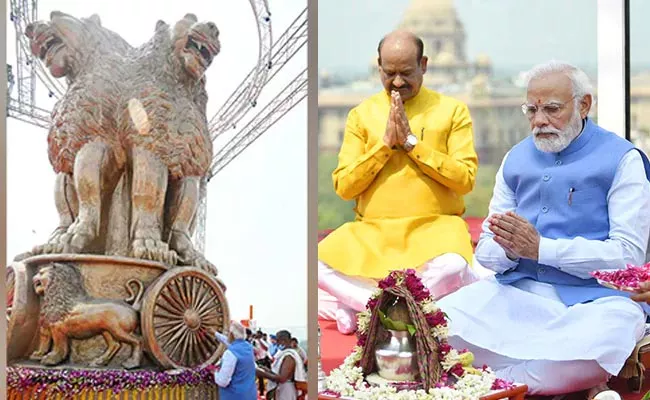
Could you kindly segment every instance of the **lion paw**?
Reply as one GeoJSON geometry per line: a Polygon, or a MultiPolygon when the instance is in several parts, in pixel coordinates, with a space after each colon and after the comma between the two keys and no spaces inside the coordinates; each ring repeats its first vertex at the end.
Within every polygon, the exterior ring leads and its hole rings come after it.
{"type": "Polygon", "coordinates": [[[32,250],[32,254],[36,255],[41,254],[58,254],[63,252],[63,245],[62,238],[67,232],[68,227],[58,227],[52,234],[49,239],[47,243],[40,245],[35,246],[32,250]]]}
{"type": "Polygon", "coordinates": [[[54,252],[67,253],[81,253],[88,250],[96,238],[95,231],[91,225],[77,219],[67,230],[67,231],[59,236],[56,243],[51,242],[51,247],[48,248],[54,252]]]}
{"type": "Polygon", "coordinates": [[[102,357],[98,357],[90,362],[89,365],[89,366],[94,368],[97,367],[105,366],[107,364],[107,360],[102,357]]]}
{"type": "Polygon", "coordinates": [[[168,245],[164,242],[160,240],[150,239],[137,239],[133,241],[131,253],[134,258],[145,259],[161,262],[170,265],[176,265],[178,260],[177,253],[174,251],[169,249],[168,245]]]}
{"type": "Polygon", "coordinates": [[[191,265],[199,268],[215,276],[219,275],[218,274],[218,269],[213,264],[208,261],[202,256],[197,254],[195,258],[192,260],[191,265]]]}
{"type": "Polygon", "coordinates": [[[138,360],[130,358],[123,362],[122,365],[125,369],[132,369],[136,368],[140,366],[140,362],[138,360]]]}
{"type": "Polygon", "coordinates": [[[37,352],[35,352],[30,355],[29,359],[35,361],[40,361],[43,359],[44,355],[44,354],[37,352]]]}
{"type": "Polygon", "coordinates": [[[51,366],[57,365],[63,361],[63,357],[56,353],[51,353],[41,358],[41,363],[42,365],[51,366]]]}
{"type": "Polygon", "coordinates": [[[42,254],[58,254],[63,253],[63,245],[59,243],[49,243],[48,241],[48,243],[41,245],[36,246],[32,249],[32,253],[35,255],[42,254]]]}

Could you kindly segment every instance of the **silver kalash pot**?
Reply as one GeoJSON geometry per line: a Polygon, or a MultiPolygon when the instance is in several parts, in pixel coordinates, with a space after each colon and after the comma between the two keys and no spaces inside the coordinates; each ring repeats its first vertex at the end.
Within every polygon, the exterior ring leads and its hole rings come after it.
{"type": "Polygon", "coordinates": [[[408,331],[401,331],[387,330],[389,337],[383,341],[376,344],[375,357],[379,376],[390,381],[414,381],[417,375],[417,357],[413,338],[408,331]]]}

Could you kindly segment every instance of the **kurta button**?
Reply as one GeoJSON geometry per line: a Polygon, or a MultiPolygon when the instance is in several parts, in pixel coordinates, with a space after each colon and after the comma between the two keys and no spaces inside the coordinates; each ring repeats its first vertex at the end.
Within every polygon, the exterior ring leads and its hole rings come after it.
{"type": "Polygon", "coordinates": [[[562,161],[561,160],[557,160],[555,163],[555,165],[561,165],[562,163],[562,161]]]}
{"type": "Polygon", "coordinates": [[[550,178],[550,176],[548,175],[544,175],[543,179],[544,181],[548,181],[550,178]]]}
{"type": "Polygon", "coordinates": [[[547,213],[548,211],[548,207],[544,206],[543,208],[542,206],[542,212],[547,213]]]}

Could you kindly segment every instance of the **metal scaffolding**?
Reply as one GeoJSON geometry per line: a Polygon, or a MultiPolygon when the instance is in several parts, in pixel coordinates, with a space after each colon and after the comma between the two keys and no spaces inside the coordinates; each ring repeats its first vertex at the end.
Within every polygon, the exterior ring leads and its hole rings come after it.
{"type": "Polygon", "coordinates": [[[293,79],[291,83],[287,86],[230,141],[217,153],[211,169],[212,171],[210,176],[214,176],[257,139],[261,135],[307,96],[307,70],[306,68],[293,79]]]}
{"type": "MultiPolygon", "coordinates": [[[[265,126],[263,130],[252,125],[263,113],[268,112],[269,105],[225,145],[223,149],[216,153],[208,177],[201,182],[201,191],[197,213],[197,222],[193,239],[196,248],[203,252],[205,248],[205,239],[207,212],[207,185],[209,181],[216,173],[215,166],[220,170],[238,155],[273,124],[296,104],[292,106],[281,114],[275,113],[276,117],[270,125],[265,126]]],[[[289,61],[307,42],[307,8],[305,8],[278,39],[266,55],[260,59],[270,59],[265,67],[267,71],[262,87],[267,85],[289,61]]],[[[210,129],[213,140],[230,129],[236,129],[236,125],[251,109],[257,105],[257,98],[253,101],[247,101],[242,91],[237,90],[229,98],[219,114],[215,115],[210,122],[210,129]],[[228,109],[238,109],[239,113],[228,119],[228,109]]],[[[295,80],[280,93],[287,93],[292,100],[295,96],[289,90],[295,85],[295,80]]],[[[283,100],[277,97],[271,102],[276,105],[283,100]]],[[[258,65],[249,74],[245,81],[257,71],[258,65]]],[[[305,92],[307,78],[305,72],[305,92]]],[[[240,87],[246,87],[243,83],[240,87]]]]}
{"type": "Polygon", "coordinates": [[[246,88],[256,86],[262,87],[269,83],[287,63],[307,42],[307,9],[305,8],[280,37],[274,42],[272,46],[260,60],[264,60],[264,64],[259,64],[252,69],[239,87],[228,99],[225,104],[215,116],[210,120],[209,125],[213,140],[230,129],[236,129],[236,125],[251,109],[257,105],[257,97],[259,90],[254,98],[245,95],[246,88]],[[261,67],[265,73],[258,75],[256,79],[250,78],[256,74],[261,67]],[[239,111],[235,114],[231,111],[237,109],[239,111]],[[269,77],[269,71],[274,71],[269,77]],[[257,81],[263,76],[263,81],[257,81]]]}
{"type": "MultiPolygon", "coordinates": [[[[226,101],[216,114],[210,119],[209,130],[213,141],[219,134],[219,129],[225,129],[239,121],[248,110],[255,105],[258,97],[266,81],[269,70],[268,66],[271,61],[271,50],[273,42],[271,16],[267,0],[249,0],[257,24],[258,38],[258,60],[256,65],[240,84],[237,89],[226,101]],[[215,126],[213,121],[219,122],[215,126]]],[[[199,205],[196,217],[196,223],[192,238],[195,248],[204,254],[205,248],[206,220],[207,216],[207,183],[210,178],[202,179],[200,187],[199,205]]]]}

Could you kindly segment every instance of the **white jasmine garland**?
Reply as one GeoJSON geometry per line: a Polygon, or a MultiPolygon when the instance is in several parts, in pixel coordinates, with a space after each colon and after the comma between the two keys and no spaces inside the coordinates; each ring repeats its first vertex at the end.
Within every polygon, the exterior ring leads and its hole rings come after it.
{"type": "Polygon", "coordinates": [[[431,301],[425,301],[422,305],[422,311],[426,314],[432,313],[430,314],[432,314],[438,311],[439,309],[435,302],[431,301]]]}
{"type": "Polygon", "coordinates": [[[371,317],[371,314],[369,310],[365,310],[357,315],[357,328],[360,333],[367,333],[367,329],[368,329],[371,317]]]}
{"type": "Polygon", "coordinates": [[[460,356],[459,352],[455,349],[451,349],[445,357],[444,360],[441,361],[441,365],[445,371],[446,371],[450,370],[453,366],[461,362],[460,360],[460,356]]]}
{"type": "MultiPolygon", "coordinates": [[[[490,368],[476,369],[470,366],[474,356],[467,352],[460,352],[455,349],[450,349],[441,359],[440,363],[445,373],[451,376],[458,368],[458,364],[463,366],[463,375],[454,383],[453,387],[431,388],[428,392],[423,390],[398,390],[394,387],[389,385],[369,385],[365,380],[362,369],[356,365],[362,359],[363,348],[357,345],[338,368],[334,369],[326,379],[325,384],[326,389],[346,397],[363,400],[475,400],[489,393],[495,382],[496,377],[490,368]]],[[[371,310],[366,310],[358,314],[358,333],[366,336],[371,318],[371,310]]],[[[430,328],[429,333],[440,343],[445,343],[448,336],[448,328],[445,324],[430,328]]],[[[418,303],[424,314],[435,314],[440,309],[430,297],[418,303]]],[[[394,277],[397,286],[403,284],[404,280],[403,276],[399,273],[394,277]]],[[[371,298],[377,298],[383,293],[381,288],[372,294],[371,298]]]]}
{"type": "Polygon", "coordinates": [[[448,336],[449,330],[448,326],[437,326],[431,329],[434,337],[439,338],[447,338],[448,336]]]}

